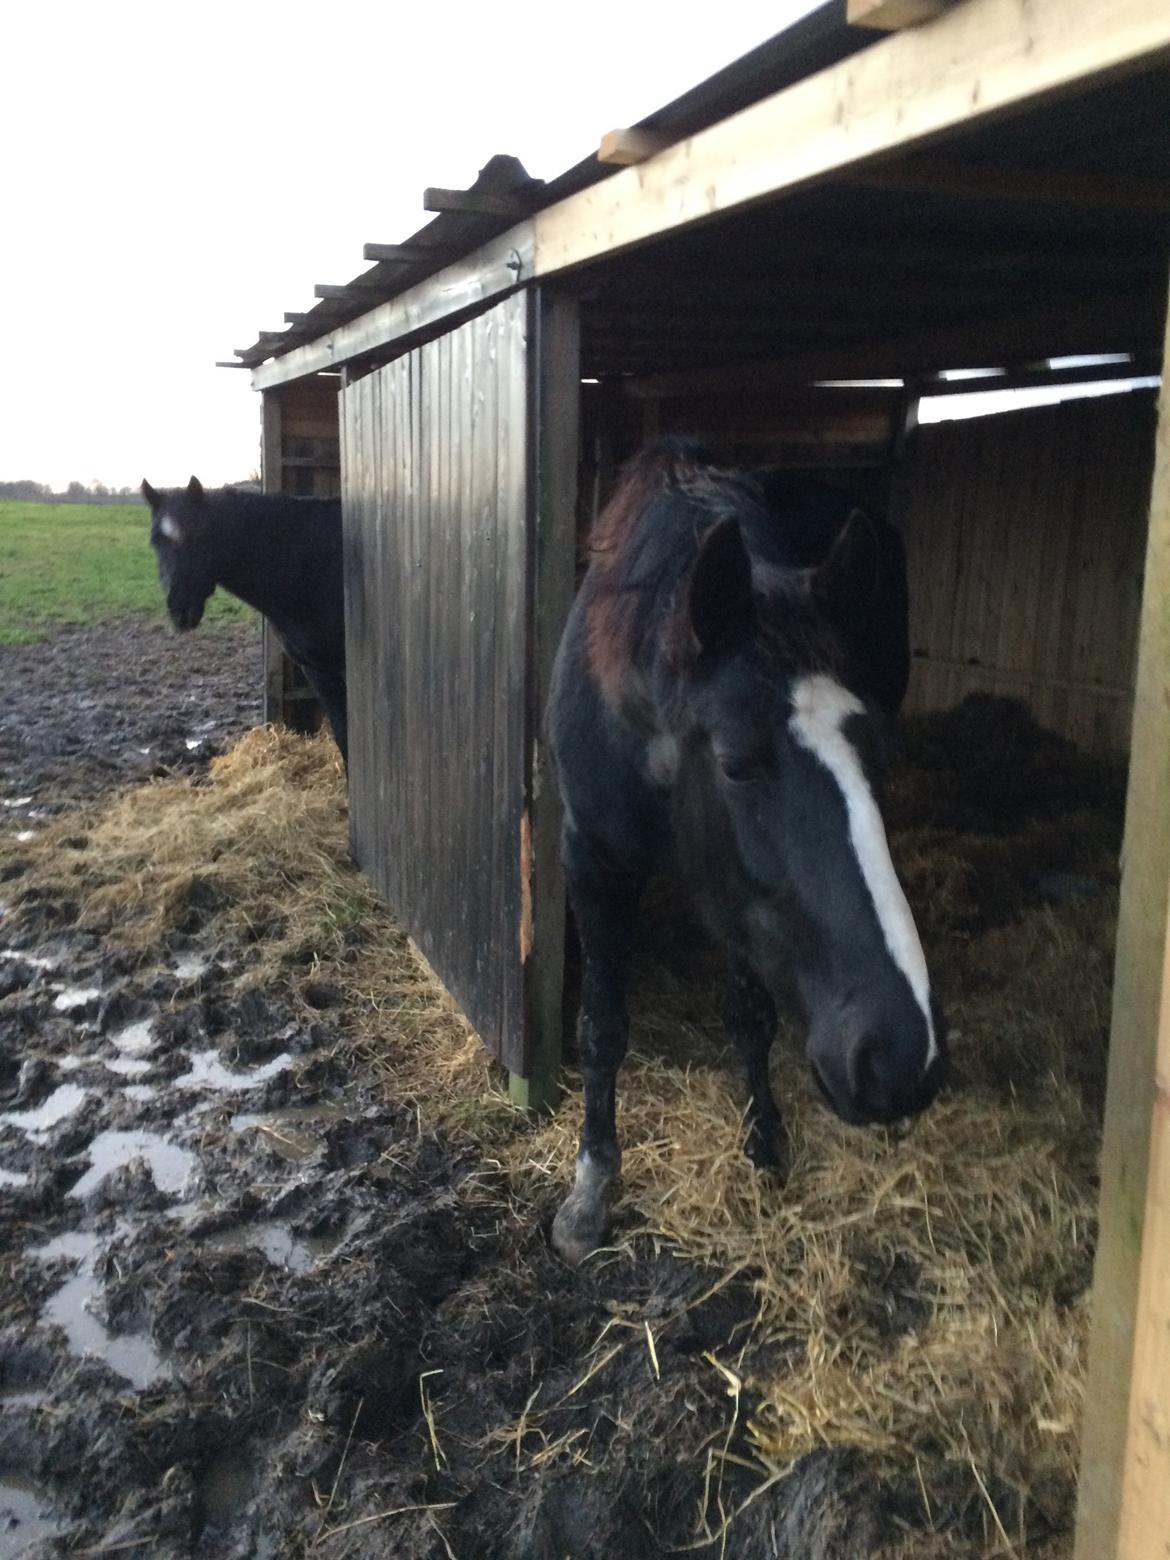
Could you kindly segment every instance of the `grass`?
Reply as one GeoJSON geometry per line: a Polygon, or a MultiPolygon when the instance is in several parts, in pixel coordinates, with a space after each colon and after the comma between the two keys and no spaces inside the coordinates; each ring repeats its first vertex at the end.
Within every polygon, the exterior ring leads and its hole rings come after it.
{"type": "MultiPolygon", "coordinates": [[[[160,618],[166,610],[148,537],[148,513],[142,505],[60,505],[0,501],[0,643],[28,643],[43,639],[61,627],[86,625],[132,613],[160,618]]],[[[204,626],[214,627],[243,618],[250,609],[220,590],[209,601],[204,626]]]]}

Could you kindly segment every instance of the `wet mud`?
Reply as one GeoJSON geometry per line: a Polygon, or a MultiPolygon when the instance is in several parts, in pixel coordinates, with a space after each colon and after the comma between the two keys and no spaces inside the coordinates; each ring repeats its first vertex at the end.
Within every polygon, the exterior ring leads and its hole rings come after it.
{"type": "MultiPolygon", "coordinates": [[[[339,993],[311,966],[250,987],[246,941],[217,940],[214,917],[201,912],[147,946],[84,930],[76,906],[35,902],[0,918],[0,1560],[59,1560],[66,1555],[291,1560],[303,1555],[451,1560],[650,1560],[681,1553],[738,1560],[863,1560],[924,1526],[917,1485],[892,1483],[861,1450],[827,1446],[765,1476],[754,1450],[752,1376],[782,1367],[791,1342],[757,1333],[756,1270],[707,1268],[642,1235],[575,1272],[554,1257],[546,1234],[562,1186],[553,1174],[541,1203],[517,1205],[514,1181],[471,1132],[429,1128],[415,1099],[393,1097],[347,1041],[339,993]]],[[[209,721],[209,746],[226,742],[257,713],[258,649],[223,635],[219,663],[194,677],[187,659],[168,661],[163,634],[132,624],[113,648],[122,667],[85,682],[93,709],[79,702],[79,655],[99,662],[98,630],[34,648],[42,698],[25,689],[0,724],[0,790],[23,808],[57,808],[169,767],[199,766],[189,735],[209,721]],[[178,671],[164,709],[157,677],[125,685],[127,655],[135,665],[154,655],[178,671]]],[[[871,1327],[910,1342],[930,1308],[910,1264],[877,1266],[867,1293],[871,1327]]],[[[961,1534],[970,1492],[931,1489],[933,1518],[961,1534]]],[[[971,1554],[925,1535],[914,1556],[971,1554]]],[[[22,890],[19,866],[0,897],[22,890]]]]}

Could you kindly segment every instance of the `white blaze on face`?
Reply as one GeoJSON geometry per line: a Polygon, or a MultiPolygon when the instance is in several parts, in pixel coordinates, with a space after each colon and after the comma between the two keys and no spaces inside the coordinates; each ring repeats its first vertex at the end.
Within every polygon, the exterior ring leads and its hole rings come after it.
{"type": "Polygon", "coordinates": [[[846,804],[850,838],[892,959],[906,978],[925,1019],[929,1038],[924,1071],[939,1053],[931,1013],[928,972],[914,919],[890,858],[883,822],[857,753],[842,730],[846,718],[864,711],[859,699],[826,674],[813,674],[799,680],[793,690],[794,711],[789,725],[797,741],[814,755],[836,780],[846,804]]]}
{"type": "Polygon", "coordinates": [[[182,542],[182,531],[177,521],[168,513],[164,513],[159,524],[159,528],[162,535],[177,544],[182,542]]]}

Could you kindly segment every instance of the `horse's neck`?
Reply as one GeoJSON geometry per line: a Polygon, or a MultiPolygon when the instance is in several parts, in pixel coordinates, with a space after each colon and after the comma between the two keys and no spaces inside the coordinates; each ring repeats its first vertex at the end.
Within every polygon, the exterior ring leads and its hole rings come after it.
{"type": "Polygon", "coordinates": [[[218,582],[228,591],[265,616],[279,622],[292,605],[289,599],[290,574],[280,565],[296,539],[293,529],[259,504],[236,516],[222,516],[223,543],[218,582]]]}

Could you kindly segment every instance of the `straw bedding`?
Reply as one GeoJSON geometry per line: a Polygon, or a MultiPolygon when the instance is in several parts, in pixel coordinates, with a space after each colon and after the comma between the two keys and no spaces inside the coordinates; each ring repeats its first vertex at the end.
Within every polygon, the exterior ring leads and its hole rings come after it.
{"type": "MultiPolygon", "coordinates": [[[[625,1183],[616,1240],[642,1253],[664,1248],[710,1268],[712,1286],[749,1285],[754,1304],[739,1348],[703,1364],[727,1400],[726,1434],[698,1450],[709,1499],[696,1536],[734,1541],[770,1487],[816,1448],[856,1448],[868,1458],[889,1515],[885,1556],[1066,1554],[1072,1513],[1094,1228],[1096,1156],[1107,1037],[1122,773],[1037,730],[1017,705],[985,698],[910,725],[888,799],[891,840],[951,1028],[956,1084],[922,1119],[899,1131],[855,1131],[834,1121],[808,1087],[795,1026],[786,1024],[773,1060],[792,1161],[785,1185],[753,1170],[742,1155],[739,1081],[723,1046],[715,999],[719,962],[668,891],[653,893],[631,982],[632,1048],[619,1085],[625,1183]]],[[[81,924],[142,948],[191,932],[246,948],[240,983],[283,987],[294,1001],[306,971],[340,989],[346,1042],[427,1125],[464,1135],[504,1177],[511,1211],[526,1221],[547,1219],[570,1178],[581,1109],[571,1072],[563,1108],[536,1125],[518,1116],[475,1038],[348,858],[343,781],[332,744],[265,730],[250,733],[200,781],[158,781],[57,825],[38,841],[17,909],[29,925],[76,905],[81,924]]],[[[616,1310],[599,1332],[592,1366],[602,1372],[619,1349],[644,1354],[646,1413],[665,1436],[674,1411],[654,1366],[655,1328],[616,1310]]],[[[484,1425],[485,1444],[541,1445],[523,1427],[484,1425]]]]}

